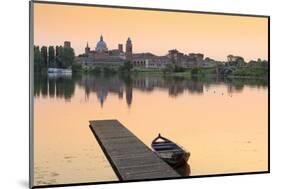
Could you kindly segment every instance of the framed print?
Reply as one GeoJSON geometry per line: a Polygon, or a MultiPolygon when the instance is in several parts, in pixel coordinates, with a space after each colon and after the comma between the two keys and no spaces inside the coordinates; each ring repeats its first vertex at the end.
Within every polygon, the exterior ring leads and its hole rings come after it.
{"type": "Polygon", "coordinates": [[[269,75],[270,69],[269,42],[270,16],[162,9],[38,1],[30,1],[30,188],[159,180],[248,174],[269,173],[269,75]]]}

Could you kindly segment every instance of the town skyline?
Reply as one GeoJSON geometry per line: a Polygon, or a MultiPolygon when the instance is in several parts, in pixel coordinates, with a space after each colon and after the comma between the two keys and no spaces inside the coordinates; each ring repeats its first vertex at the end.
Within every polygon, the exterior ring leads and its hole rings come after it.
{"type": "Polygon", "coordinates": [[[87,42],[92,49],[98,41],[100,35],[103,35],[110,49],[115,49],[118,43],[125,44],[127,37],[131,38],[134,44],[134,53],[150,52],[156,55],[165,55],[169,49],[175,49],[185,53],[202,53],[207,57],[222,61],[226,60],[226,56],[230,54],[237,55],[244,57],[246,61],[260,59],[268,60],[268,25],[267,18],[248,17],[238,16],[213,15],[194,13],[183,13],[127,9],[94,7],[87,7],[60,5],[42,4],[38,3],[35,5],[34,30],[35,28],[34,38],[35,44],[40,46],[45,45],[55,45],[61,44],[66,40],[71,41],[72,45],[77,55],[82,54],[87,42]]]}
{"type": "MultiPolygon", "coordinates": [[[[153,55],[160,56],[166,56],[168,55],[170,50],[179,50],[177,51],[187,55],[190,54],[203,54],[204,56],[204,58],[208,58],[212,59],[216,61],[224,62],[227,61],[227,57],[230,55],[231,56],[238,56],[244,58],[246,58],[238,54],[227,54],[225,55],[225,59],[215,59],[201,52],[195,52],[189,51],[191,52],[185,52],[180,50],[176,48],[172,48],[172,47],[169,49],[167,49],[166,53],[162,54],[157,54],[153,52],[146,51],[142,52],[136,52],[134,48],[133,54],[139,54],[152,53],[153,55]]],[[[91,43],[88,41],[86,41],[85,46],[78,54],[76,50],[73,46],[73,44],[71,41],[65,40],[61,40],[63,41],[59,44],[54,44],[50,45],[46,44],[40,45],[35,44],[34,46],[40,46],[38,47],[47,46],[45,47],[54,46],[52,47],[60,46],[64,46],[65,41],[66,42],[71,44],[71,48],[73,48],[75,53],[75,56],[79,56],[85,54],[85,48],[90,48],[90,50],[95,50],[96,46],[99,41],[98,39],[96,42],[91,43]]],[[[116,46],[111,47],[108,45],[107,46],[109,51],[110,50],[118,49],[118,45],[126,46],[126,40],[125,42],[121,42],[114,45],[116,46]]],[[[254,61],[259,59],[263,60],[268,61],[268,59],[263,59],[259,57],[255,58],[257,59],[245,59],[246,61],[250,61],[254,60],[254,61]]],[[[99,37],[99,38],[101,37],[105,38],[104,37],[102,33],[99,37]]],[[[107,44],[108,44],[107,42],[105,39],[106,43],[107,44]]],[[[127,39],[129,38],[131,37],[127,37],[127,39]]]]}

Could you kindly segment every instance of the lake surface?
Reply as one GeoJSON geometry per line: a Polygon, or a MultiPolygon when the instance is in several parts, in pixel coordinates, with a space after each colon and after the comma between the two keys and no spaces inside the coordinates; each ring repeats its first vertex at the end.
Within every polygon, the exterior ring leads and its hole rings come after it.
{"type": "Polygon", "coordinates": [[[152,140],[160,133],[192,153],[188,162],[190,170],[183,174],[195,176],[202,175],[264,171],[268,170],[268,90],[267,81],[261,80],[250,80],[190,79],[145,75],[132,76],[102,75],[57,76],[35,75],[34,84],[34,157],[35,169],[34,179],[35,185],[75,183],[110,181],[118,180],[110,165],[99,146],[89,127],[89,120],[108,119],[117,119],[145,143],[149,148],[152,140]]]}

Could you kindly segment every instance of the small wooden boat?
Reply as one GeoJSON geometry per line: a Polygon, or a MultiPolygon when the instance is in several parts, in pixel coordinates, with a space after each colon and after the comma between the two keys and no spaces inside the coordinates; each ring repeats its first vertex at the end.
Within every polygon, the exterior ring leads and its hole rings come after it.
{"type": "Polygon", "coordinates": [[[163,137],[159,134],[152,142],[151,146],[155,153],[163,160],[173,167],[178,167],[185,164],[188,161],[190,154],[191,153],[187,152],[180,147],[175,143],[166,138],[163,137]]]}

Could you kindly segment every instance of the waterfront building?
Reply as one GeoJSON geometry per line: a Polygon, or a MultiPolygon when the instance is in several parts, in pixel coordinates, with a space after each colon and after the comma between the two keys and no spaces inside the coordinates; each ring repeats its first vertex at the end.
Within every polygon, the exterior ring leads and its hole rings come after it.
{"type": "Polygon", "coordinates": [[[91,50],[89,46],[88,41],[85,48],[85,52],[77,57],[76,58],[76,62],[80,64],[85,68],[93,68],[96,66],[104,66],[117,67],[123,64],[125,60],[125,53],[123,52],[123,48],[122,44],[118,44],[118,48],[109,50],[105,41],[102,35],[101,35],[99,40],[96,45],[95,50],[91,50]]]}
{"type": "Polygon", "coordinates": [[[204,55],[200,53],[189,53],[188,55],[184,55],[183,60],[184,67],[201,67],[203,63],[204,59],[204,55]]]}
{"type": "Polygon", "coordinates": [[[168,53],[168,57],[171,61],[173,63],[178,66],[183,66],[183,58],[184,54],[180,52],[176,49],[171,49],[173,50],[169,50],[168,53]]]}
{"type": "Polygon", "coordinates": [[[121,52],[123,52],[123,45],[122,44],[118,44],[118,50],[121,52]]]}
{"type": "Polygon", "coordinates": [[[191,67],[197,67],[202,65],[204,59],[204,55],[200,53],[193,53],[185,54],[180,52],[176,49],[173,49],[168,51],[168,55],[167,55],[170,59],[172,63],[178,66],[186,68],[191,67]]]}
{"type": "Polygon", "coordinates": [[[103,41],[103,37],[101,34],[100,39],[100,41],[98,41],[95,49],[97,53],[101,53],[106,52],[108,51],[106,43],[103,41]]]}
{"type": "MultiPolygon", "coordinates": [[[[87,41],[84,53],[76,57],[76,62],[87,68],[93,68],[97,66],[101,67],[105,66],[116,67],[122,66],[125,61],[130,61],[133,65],[134,68],[157,69],[163,69],[169,64],[174,64],[180,67],[189,68],[187,67],[209,66],[214,62],[209,59],[204,59],[204,55],[200,53],[195,53],[185,54],[181,52],[176,49],[169,50],[167,54],[162,56],[155,55],[149,52],[145,53],[133,53],[133,44],[131,39],[129,36],[125,45],[125,53],[123,50],[123,44],[119,43],[116,49],[109,49],[102,35],[96,45],[96,47],[92,51],[87,41]]],[[[70,46],[70,43],[65,43],[66,46],[70,46]]]]}
{"type": "Polygon", "coordinates": [[[165,68],[167,64],[171,63],[171,60],[166,56],[157,56],[151,53],[136,53],[138,54],[133,54],[133,66],[139,68],[153,68],[158,69],[165,68]]]}

